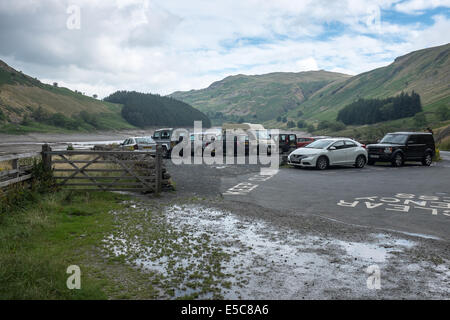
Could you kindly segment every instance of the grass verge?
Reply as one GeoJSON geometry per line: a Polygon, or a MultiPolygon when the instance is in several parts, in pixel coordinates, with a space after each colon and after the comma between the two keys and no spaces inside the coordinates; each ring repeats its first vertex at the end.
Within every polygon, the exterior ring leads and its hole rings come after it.
{"type": "Polygon", "coordinates": [[[37,200],[2,214],[0,220],[0,299],[99,299],[133,297],[117,280],[117,274],[122,274],[124,266],[118,266],[101,258],[99,245],[106,234],[111,233],[114,228],[113,218],[109,212],[123,207],[123,202],[128,196],[105,192],[88,193],[60,191],[43,195],[37,200]],[[70,265],[78,265],[81,270],[81,290],[69,290],[65,284],[70,275],[65,272],[70,265]]]}

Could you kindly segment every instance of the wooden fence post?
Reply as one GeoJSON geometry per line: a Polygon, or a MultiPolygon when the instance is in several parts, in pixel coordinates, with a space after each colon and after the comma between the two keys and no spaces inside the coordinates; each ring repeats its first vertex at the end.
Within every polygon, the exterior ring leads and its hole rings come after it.
{"type": "Polygon", "coordinates": [[[42,158],[43,166],[45,171],[50,172],[52,169],[52,155],[47,153],[48,152],[52,151],[51,147],[47,144],[43,144],[45,145],[42,145],[42,158]]]}
{"type": "Polygon", "coordinates": [[[156,148],[155,165],[155,193],[158,194],[161,192],[162,186],[162,153],[161,146],[157,144],[156,148]]]}
{"type": "Polygon", "coordinates": [[[17,170],[16,174],[15,175],[16,179],[17,178],[20,176],[19,165],[18,159],[13,159],[12,162],[12,170],[17,170]]]}

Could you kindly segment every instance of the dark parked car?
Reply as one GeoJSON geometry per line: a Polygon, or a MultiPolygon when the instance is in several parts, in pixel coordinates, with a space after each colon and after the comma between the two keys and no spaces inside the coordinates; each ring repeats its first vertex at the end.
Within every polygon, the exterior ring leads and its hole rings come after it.
{"type": "Polygon", "coordinates": [[[378,144],[371,144],[367,146],[369,158],[367,164],[372,165],[376,162],[391,162],[393,166],[402,166],[405,161],[419,161],[426,166],[430,166],[435,152],[435,142],[431,133],[409,132],[398,132],[394,133],[388,133],[378,144]]]}
{"type": "MultiPolygon", "coordinates": [[[[278,136],[279,149],[279,153],[289,153],[291,152],[297,148],[297,138],[296,134],[288,133],[290,134],[284,133],[279,133],[278,136]]],[[[275,138],[271,135],[270,136],[271,138],[275,138]]]]}
{"type": "MultiPolygon", "coordinates": [[[[175,130],[172,128],[165,128],[163,129],[159,129],[154,131],[152,138],[156,143],[162,147],[163,157],[168,158],[169,158],[171,154],[172,148],[180,142],[181,142],[183,138],[182,133],[181,136],[175,136],[175,130]]],[[[179,155],[182,155],[181,151],[179,155]]]]}

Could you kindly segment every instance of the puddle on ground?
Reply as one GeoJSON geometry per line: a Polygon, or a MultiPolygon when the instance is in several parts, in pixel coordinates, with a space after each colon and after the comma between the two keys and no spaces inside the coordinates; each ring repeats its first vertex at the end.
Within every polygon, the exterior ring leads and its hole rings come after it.
{"type": "MultiPolygon", "coordinates": [[[[347,297],[373,297],[374,291],[367,288],[367,267],[376,264],[382,269],[388,267],[391,260],[399,265],[398,255],[414,247],[416,243],[410,240],[394,238],[384,234],[367,234],[367,242],[349,242],[333,238],[302,234],[298,231],[287,228],[275,227],[261,220],[240,217],[229,212],[198,205],[174,205],[166,208],[163,214],[165,221],[170,227],[173,233],[184,234],[188,231],[191,237],[189,241],[182,239],[175,244],[190,250],[190,254],[182,255],[174,260],[150,254],[144,243],[137,241],[132,244],[126,241],[115,239],[114,254],[126,254],[131,250],[135,255],[134,263],[147,270],[169,275],[171,269],[182,268],[186,273],[185,278],[194,273],[199,260],[205,263],[205,256],[209,251],[196,251],[195,244],[206,246],[204,242],[195,240],[208,238],[207,245],[220,249],[227,256],[221,262],[222,276],[229,284],[220,288],[221,296],[226,299],[317,299],[347,297]]],[[[179,297],[196,291],[182,286],[175,289],[175,297],[179,297]]],[[[418,264],[409,266],[408,271],[420,274],[426,267],[418,264]]],[[[448,279],[450,275],[448,267],[443,267],[442,274],[448,279]]],[[[211,298],[211,295],[202,295],[198,298],[211,298]]],[[[405,262],[405,269],[411,264],[405,262]]],[[[429,288],[438,288],[431,284],[429,288]]],[[[107,242],[114,239],[110,237],[107,242]]]]}

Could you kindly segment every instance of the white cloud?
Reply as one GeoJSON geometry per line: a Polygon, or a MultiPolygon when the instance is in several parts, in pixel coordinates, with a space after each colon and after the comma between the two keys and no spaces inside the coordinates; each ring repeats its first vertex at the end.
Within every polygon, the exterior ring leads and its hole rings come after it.
{"type": "Polygon", "coordinates": [[[84,92],[89,95],[96,94],[102,97],[119,89],[167,94],[177,90],[198,89],[233,73],[258,74],[281,71],[295,72],[320,69],[355,74],[388,64],[396,57],[414,50],[449,42],[450,21],[446,15],[434,16],[434,24],[426,27],[420,23],[405,25],[381,20],[379,28],[374,29],[371,23],[378,8],[391,9],[407,3],[396,0],[384,0],[377,2],[379,7],[374,7],[371,0],[328,1],[324,0],[291,1],[235,0],[221,1],[199,0],[188,1],[164,0],[118,0],[114,1],[86,0],[59,1],[55,0],[29,1],[11,1],[7,7],[0,1],[0,58],[28,74],[84,92]],[[66,29],[66,8],[70,3],[81,7],[81,30],[66,29]]]}
{"type": "Polygon", "coordinates": [[[395,9],[398,11],[411,14],[412,13],[420,12],[424,10],[433,9],[439,7],[450,7],[450,0],[408,0],[403,2],[402,2],[395,5],[395,9]]]}

